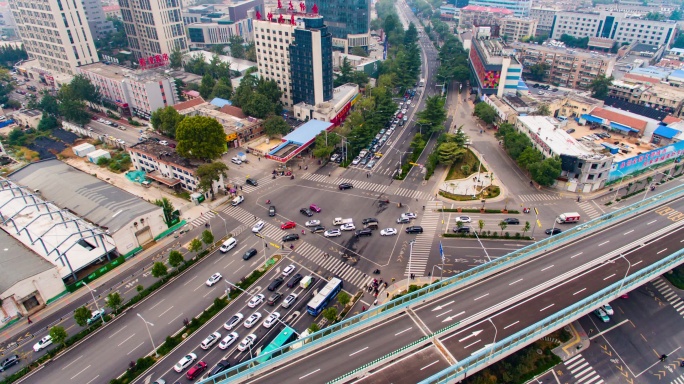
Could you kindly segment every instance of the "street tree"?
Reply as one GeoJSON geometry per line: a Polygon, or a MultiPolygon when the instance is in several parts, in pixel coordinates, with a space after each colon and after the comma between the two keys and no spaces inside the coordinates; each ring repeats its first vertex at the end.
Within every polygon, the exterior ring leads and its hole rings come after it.
{"type": "Polygon", "coordinates": [[[76,99],[60,99],[59,109],[60,115],[65,119],[71,122],[78,124],[87,124],[90,120],[90,116],[87,111],[85,103],[83,101],[76,99]]]}
{"type": "Polygon", "coordinates": [[[529,164],[528,169],[534,181],[543,186],[552,186],[557,178],[560,176],[562,171],[560,158],[556,157],[550,157],[552,158],[547,158],[538,163],[529,164]]]}
{"type": "Polygon", "coordinates": [[[171,68],[175,69],[179,69],[182,68],[182,64],[183,55],[181,51],[177,46],[171,53],[169,56],[169,61],[171,68]]]}
{"type": "Polygon", "coordinates": [[[91,317],[91,312],[87,307],[83,306],[78,308],[74,311],[74,319],[77,324],[82,327],[86,326],[88,321],[91,317]]]}
{"type": "Polygon", "coordinates": [[[527,169],[529,165],[541,162],[544,158],[542,153],[538,150],[531,146],[527,146],[519,155],[516,160],[519,166],[525,169],[527,169]]]}
{"type": "Polygon", "coordinates": [[[317,332],[321,329],[320,328],[317,323],[312,323],[309,327],[308,329],[310,334],[317,332]]]}
{"type": "Polygon", "coordinates": [[[352,55],[363,57],[368,57],[369,55],[367,51],[363,48],[359,46],[357,46],[351,48],[350,53],[352,55]]]}
{"type": "Polygon", "coordinates": [[[589,87],[592,92],[592,97],[602,100],[609,96],[610,87],[614,79],[613,76],[607,77],[605,75],[601,74],[594,79],[591,83],[589,87]]]}
{"type": "Polygon", "coordinates": [[[244,40],[241,36],[233,35],[230,39],[229,43],[230,47],[231,56],[238,59],[245,59],[246,52],[244,44],[244,40]]]}
{"type": "Polygon", "coordinates": [[[529,221],[526,221],[524,227],[522,228],[523,234],[524,237],[525,235],[525,233],[531,229],[531,225],[529,221]]]}
{"type": "Polygon", "coordinates": [[[156,278],[160,278],[165,276],[168,274],[168,270],[166,266],[163,262],[155,262],[152,267],[151,270],[152,276],[156,278]]]}
{"type": "Polygon", "coordinates": [[[71,92],[72,96],[71,98],[83,101],[89,103],[99,103],[101,100],[101,95],[98,89],[92,83],[90,79],[81,74],[76,74],[73,78],[69,84],[68,90],[71,92]]]}
{"type": "Polygon", "coordinates": [[[489,105],[483,102],[479,102],[474,109],[474,114],[484,122],[487,124],[491,124],[496,121],[497,115],[496,111],[489,105]]]}
{"type": "Polygon", "coordinates": [[[546,76],[546,72],[550,70],[550,65],[546,63],[542,62],[543,63],[538,63],[530,66],[529,68],[530,74],[530,78],[535,81],[541,82],[544,81],[544,80],[546,76]]]}
{"type": "Polygon", "coordinates": [[[38,108],[42,110],[43,112],[53,116],[59,116],[59,106],[56,97],[55,97],[48,93],[44,93],[43,96],[38,104],[38,108]]]}
{"type": "Polygon", "coordinates": [[[460,147],[456,142],[446,142],[439,145],[438,149],[438,153],[439,163],[446,165],[451,165],[463,158],[466,152],[466,148],[460,147]]]}
{"type": "Polygon", "coordinates": [[[118,292],[113,292],[108,295],[107,296],[106,302],[106,306],[113,310],[116,314],[118,310],[123,304],[123,300],[121,296],[118,292]]]}
{"type": "Polygon", "coordinates": [[[202,250],[203,246],[203,244],[201,240],[197,238],[195,238],[191,240],[189,244],[188,249],[190,252],[198,253],[202,250]]]}
{"type": "Polygon", "coordinates": [[[478,220],[478,227],[480,231],[480,235],[482,235],[483,229],[485,225],[485,224],[484,220],[478,220]]]}
{"type": "Polygon", "coordinates": [[[209,160],[217,159],[225,152],[226,146],[226,135],[223,128],[219,122],[215,119],[203,116],[192,116],[184,118],[178,125],[176,132],[177,145],[176,150],[182,157],[209,160]]]}
{"type": "Polygon", "coordinates": [[[68,335],[66,331],[62,326],[57,325],[50,328],[49,334],[52,339],[53,343],[57,344],[61,344],[63,346],[67,339],[68,335]]]}
{"type": "Polygon", "coordinates": [[[342,141],[338,135],[330,134],[326,132],[322,132],[315,138],[313,154],[315,157],[323,159],[329,158],[334,151],[335,146],[342,141]]]}
{"type": "Polygon", "coordinates": [[[181,252],[177,250],[172,250],[169,254],[169,260],[168,258],[169,265],[170,265],[174,268],[178,268],[181,264],[185,262],[185,260],[181,252]]]}
{"type": "Polygon", "coordinates": [[[232,95],[232,87],[229,81],[224,78],[220,78],[215,84],[212,90],[210,97],[211,99],[215,98],[230,99],[232,95]]]}
{"type": "Polygon", "coordinates": [[[153,128],[157,131],[166,136],[175,137],[177,126],[186,116],[179,114],[171,105],[163,108],[160,108],[152,112],[151,121],[153,128]]]}
{"type": "Polygon", "coordinates": [[[242,107],[243,111],[246,115],[262,119],[274,112],[274,104],[270,101],[268,97],[262,94],[254,92],[244,105],[242,107]]]}
{"type": "Polygon", "coordinates": [[[42,115],[41,119],[38,124],[37,129],[42,132],[49,131],[58,127],[59,125],[58,120],[52,115],[50,115],[44,112],[42,115]]]}
{"type": "Polygon", "coordinates": [[[350,302],[351,298],[346,292],[340,292],[338,295],[338,301],[341,305],[345,306],[350,302]]]}
{"type": "Polygon", "coordinates": [[[211,245],[214,241],[214,237],[213,233],[209,230],[204,230],[202,233],[201,238],[202,236],[202,242],[207,245],[211,245]]]}
{"type": "Polygon", "coordinates": [[[535,112],[536,115],[543,116],[549,116],[550,114],[550,110],[548,105],[546,104],[541,104],[535,112]]]}
{"type": "Polygon", "coordinates": [[[199,91],[200,94],[203,98],[208,99],[211,94],[213,90],[216,83],[215,79],[214,78],[210,73],[206,73],[203,77],[200,84],[199,91]]]}
{"type": "Polygon", "coordinates": [[[199,184],[198,186],[201,191],[205,193],[209,191],[213,194],[213,186],[215,182],[219,182],[222,178],[226,178],[228,169],[227,165],[223,162],[219,161],[215,161],[210,163],[201,165],[197,168],[196,175],[199,179],[199,184]]]}
{"type": "Polygon", "coordinates": [[[276,115],[268,117],[263,124],[264,133],[270,137],[270,138],[274,138],[286,134],[290,131],[290,127],[287,123],[282,116],[274,116],[276,115]]]}
{"type": "Polygon", "coordinates": [[[323,313],[324,318],[328,320],[331,324],[332,323],[337,319],[337,308],[335,307],[329,307],[324,310],[323,313]]]}
{"type": "Polygon", "coordinates": [[[155,200],[154,204],[160,207],[162,207],[165,220],[166,223],[172,222],[173,218],[173,213],[175,209],[172,203],[168,198],[164,197],[160,199],[155,200]]]}
{"type": "Polygon", "coordinates": [[[424,127],[428,127],[426,134],[440,131],[444,128],[443,124],[446,120],[446,112],[444,108],[444,100],[441,96],[435,95],[427,98],[425,102],[425,108],[421,111],[417,113],[418,123],[424,127]]]}
{"type": "Polygon", "coordinates": [[[498,225],[501,229],[501,236],[503,236],[503,231],[507,228],[508,224],[504,221],[502,220],[498,225]]]}

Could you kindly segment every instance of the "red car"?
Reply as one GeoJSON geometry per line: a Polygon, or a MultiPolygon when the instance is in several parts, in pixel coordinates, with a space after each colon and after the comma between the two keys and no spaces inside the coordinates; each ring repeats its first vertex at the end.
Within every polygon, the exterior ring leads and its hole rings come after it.
{"type": "Polygon", "coordinates": [[[296,227],[296,223],[291,221],[289,221],[281,225],[281,228],[282,230],[294,228],[296,227]]]}
{"type": "Polygon", "coordinates": [[[315,204],[311,204],[309,208],[313,211],[319,213],[321,212],[321,209],[315,204]]]}
{"type": "Polygon", "coordinates": [[[199,377],[203,371],[207,368],[207,364],[203,361],[200,361],[194,366],[186,373],[186,377],[190,380],[193,380],[199,377]]]}

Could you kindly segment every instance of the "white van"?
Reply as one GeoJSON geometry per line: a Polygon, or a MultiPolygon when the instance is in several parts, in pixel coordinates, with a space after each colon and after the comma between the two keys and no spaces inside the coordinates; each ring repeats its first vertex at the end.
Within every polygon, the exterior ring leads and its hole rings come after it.
{"type": "Polygon", "coordinates": [[[235,238],[231,238],[227,240],[221,245],[220,250],[223,253],[225,253],[234,248],[237,244],[237,240],[235,238]]]}

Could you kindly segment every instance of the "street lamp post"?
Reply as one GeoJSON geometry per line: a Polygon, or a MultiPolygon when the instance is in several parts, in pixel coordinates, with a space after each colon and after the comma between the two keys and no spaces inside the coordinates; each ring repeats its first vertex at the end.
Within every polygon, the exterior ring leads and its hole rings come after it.
{"type": "Polygon", "coordinates": [[[430,282],[432,285],[434,278],[434,269],[437,268],[441,271],[440,281],[441,279],[442,281],[443,273],[443,267],[438,266],[440,265],[435,264],[432,269],[431,278],[430,282]]]}
{"type": "MultiPolygon", "coordinates": [[[[96,307],[96,308],[99,314],[100,310],[100,309],[98,304],[93,293],[97,291],[95,290],[90,288],[87,283],[83,282],[84,286],[88,288],[90,292],[96,307]]],[[[103,316],[101,316],[104,325],[105,323],[106,325],[105,317],[103,316]]]]}
{"type": "Polygon", "coordinates": [[[149,326],[154,326],[154,324],[147,321],[138,313],[137,312],[137,316],[145,323],[148,334],[154,350],[155,352],[155,357],[157,358],[159,357],[156,346],[155,346],[151,333],[149,329],[149,326]]]}
{"type": "Polygon", "coordinates": [[[626,175],[621,171],[616,169],[616,171],[620,173],[622,176],[619,182],[618,183],[615,195],[613,200],[616,200],[620,187],[619,185],[621,184],[623,180],[626,175]]]}
{"type": "Polygon", "coordinates": [[[266,248],[266,240],[264,236],[259,233],[255,233],[255,237],[256,236],[262,239],[263,242],[262,247],[262,251],[264,255],[264,265],[266,268],[267,260],[267,255],[265,250],[266,248]]]}
{"type": "Polygon", "coordinates": [[[532,228],[531,237],[534,238],[534,234],[535,228],[537,224],[538,218],[538,211],[535,207],[534,209],[535,213],[535,220],[532,226],[532,228]]]}
{"type": "Polygon", "coordinates": [[[553,225],[552,227],[551,234],[549,235],[553,236],[554,235],[555,227],[557,222],[557,218],[559,217],[555,217],[553,221],[553,225]]]}
{"type": "Polygon", "coordinates": [[[489,352],[487,360],[489,360],[490,359],[493,352],[494,347],[496,343],[496,339],[498,331],[498,330],[496,326],[493,322],[491,318],[491,317],[487,319],[492,325],[494,327],[495,331],[493,342],[489,352]]]}
{"type": "Polygon", "coordinates": [[[415,241],[416,240],[412,240],[411,242],[410,240],[410,250],[409,259],[408,270],[409,276],[407,280],[407,287],[406,291],[408,294],[411,278],[411,271],[412,253],[413,245],[415,241]]]}
{"type": "Polygon", "coordinates": [[[227,227],[227,223],[225,219],[217,211],[213,211],[224,223],[225,235],[227,238],[228,234],[227,227]]]}
{"type": "Polygon", "coordinates": [[[413,151],[403,151],[405,152],[400,152],[400,157],[399,162],[400,166],[399,168],[401,169],[403,165],[402,162],[402,158],[404,154],[413,153],[413,151]]]}
{"type": "Polygon", "coordinates": [[[475,233],[476,238],[483,249],[487,258],[491,263],[491,259],[486,250],[486,249],[483,244],[479,238],[478,234],[477,236],[477,231],[473,231],[474,235],[475,233]]]}
{"type": "Polygon", "coordinates": [[[619,257],[624,259],[628,264],[628,267],[622,280],[622,282],[618,291],[618,293],[622,290],[622,286],[623,287],[631,267],[631,262],[622,254],[620,254],[619,257]]]}

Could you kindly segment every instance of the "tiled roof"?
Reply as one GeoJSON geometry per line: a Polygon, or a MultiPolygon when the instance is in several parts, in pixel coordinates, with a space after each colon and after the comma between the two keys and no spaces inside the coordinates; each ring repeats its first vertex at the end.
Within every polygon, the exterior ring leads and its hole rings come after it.
{"type": "Polygon", "coordinates": [[[661,81],[659,79],[647,76],[628,73],[628,74],[623,75],[625,79],[629,79],[641,82],[645,82],[655,84],[655,83],[659,83],[661,81]]]}
{"type": "Polygon", "coordinates": [[[205,103],[205,101],[202,97],[198,97],[198,98],[190,100],[173,105],[173,108],[178,111],[179,111],[194,107],[199,105],[205,103]]]}
{"type": "Polygon", "coordinates": [[[242,109],[238,107],[227,105],[226,105],[221,108],[220,107],[220,112],[222,112],[242,119],[247,118],[247,115],[243,113],[242,109]]]}
{"type": "Polygon", "coordinates": [[[595,108],[591,113],[591,115],[609,120],[609,121],[624,125],[625,126],[637,129],[642,131],[646,128],[647,122],[643,120],[638,119],[615,112],[603,109],[604,108],[595,108]]]}
{"type": "Polygon", "coordinates": [[[682,120],[673,116],[669,115],[663,119],[662,122],[668,124],[669,124],[682,121],[682,120]]]}

